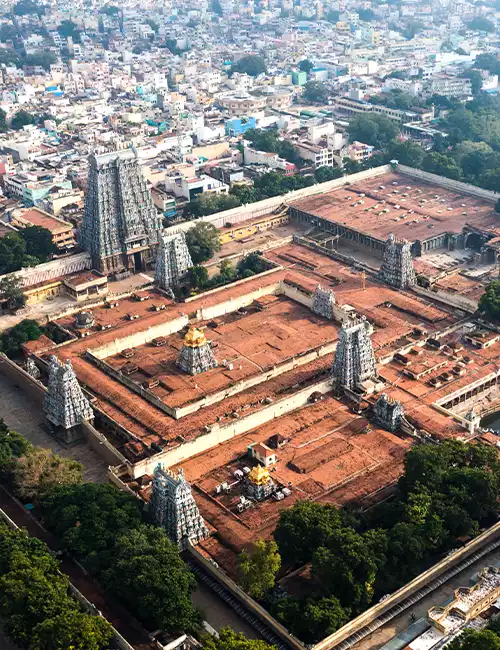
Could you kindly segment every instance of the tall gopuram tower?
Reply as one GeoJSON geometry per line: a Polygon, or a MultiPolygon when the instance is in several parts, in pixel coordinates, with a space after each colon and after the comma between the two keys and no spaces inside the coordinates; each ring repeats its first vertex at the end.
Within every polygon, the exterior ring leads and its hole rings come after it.
{"type": "Polygon", "coordinates": [[[92,420],[94,415],[91,405],[83,393],[69,359],[64,365],[56,356],[51,356],[49,363],[49,376],[47,392],[44,399],[43,408],[47,420],[52,429],[61,435],[65,442],[73,442],[81,436],[78,427],[83,421],[92,420]]]}
{"type": "Polygon", "coordinates": [[[341,329],[332,367],[332,375],[338,384],[350,390],[359,388],[362,382],[376,378],[376,366],[371,337],[371,327],[367,319],[357,316],[353,316],[344,322],[341,329]]]}
{"type": "Polygon", "coordinates": [[[180,284],[185,276],[187,271],[193,264],[186,242],[185,236],[183,232],[172,235],[160,235],[155,268],[155,283],[161,288],[165,290],[171,290],[176,286],[180,284]]]}
{"type": "Polygon", "coordinates": [[[388,239],[385,246],[382,265],[378,274],[379,279],[396,288],[405,289],[415,285],[417,281],[411,253],[411,244],[405,240],[397,240],[392,233],[388,239]]]}
{"type": "Polygon", "coordinates": [[[176,363],[179,368],[185,372],[193,375],[208,371],[218,365],[210,346],[202,330],[191,327],[185,336],[183,341],[183,345],[176,363]]]}
{"type": "Polygon", "coordinates": [[[150,265],[162,225],[162,217],[157,212],[139,166],[136,154],[131,148],[126,150],[90,156],[90,164],[84,214],[80,234],[80,242],[83,249],[90,253],[94,268],[105,273],[114,273],[124,271],[140,271],[150,265]]]}
{"type": "Polygon", "coordinates": [[[182,469],[179,469],[177,475],[158,464],[154,470],[153,477],[152,493],[149,508],[153,522],[160,527],[164,528],[169,538],[182,550],[186,548],[189,543],[194,545],[209,535],[208,529],[200,513],[191,491],[191,486],[185,479],[182,469]]]}

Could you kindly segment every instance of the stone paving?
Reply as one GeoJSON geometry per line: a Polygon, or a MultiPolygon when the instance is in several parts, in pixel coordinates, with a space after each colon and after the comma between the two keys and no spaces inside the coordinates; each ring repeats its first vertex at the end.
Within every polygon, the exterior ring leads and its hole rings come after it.
{"type": "Polygon", "coordinates": [[[70,447],[64,447],[43,428],[43,415],[38,405],[34,402],[19,388],[12,384],[4,376],[0,374],[0,415],[11,429],[15,430],[36,445],[44,448],[48,448],[64,457],[75,459],[84,465],[84,480],[90,482],[107,482],[107,463],[95,453],[85,442],[78,443],[70,447]]]}

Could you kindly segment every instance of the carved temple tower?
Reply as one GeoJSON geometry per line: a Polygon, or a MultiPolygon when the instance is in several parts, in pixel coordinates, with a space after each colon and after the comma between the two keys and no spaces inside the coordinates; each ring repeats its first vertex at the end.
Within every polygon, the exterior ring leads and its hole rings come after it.
{"type": "Polygon", "coordinates": [[[385,246],[382,265],[378,273],[379,279],[392,286],[401,289],[405,289],[415,285],[417,281],[411,252],[411,244],[405,240],[398,240],[391,234],[388,239],[385,246]]]}
{"type": "Polygon", "coordinates": [[[170,291],[182,281],[187,271],[193,264],[186,242],[185,236],[183,232],[172,235],[160,235],[155,270],[155,282],[160,288],[170,291]]]}
{"type": "Polygon", "coordinates": [[[81,247],[91,255],[93,267],[102,272],[140,271],[150,265],[162,225],[162,217],[156,210],[146,183],[139,166],[136,153],[131,148],[121,151],[91,156],[85,207],[80,236],[81,247]]]}
{"type": "Polygon", "coordinates": [[[320,285],[318,285],[315,290],[312,307],[313,312],[330,320],[334,320],[334,306],[336,302],[333,290],[329,289],[325,289],[320,285]]]}
{"type": "Polygon", "coordinates": [[[51,356],[49,364],[49,377],[47,391],[44,399],[43,408],[47,420],[54,431],[60,434],[64,441],[70,443],[81,437],[78,427],[83,421],[92,420],[94,415],[91,405],[83,393],[69,359],[64,365],[55,356],[51,356]]]}
{"type": "Polygon", "coordinates": [[[154,471],[153,478],[152,494],[149,507],[152,519],[155,524],[164,528],[168,536],[181,550],[186,548],[189,543],[194,545],[209,535],[208,529],[200,513],[192,494],[190,485],[185,479],[181,468],[176,475],[158,464],[154,471]]]}
{"type": "Polygon", "coordinates": [[[390,399],[384,392],[377,400],[373,407],[374,418],[381,426],[389,431],[394,432],[400,428],[404,415],[404,407],[398,400],[390,399]]]}
{"type": "Polygon", "coordinates": [[[351,315],[342,325],[332,367],[332,376],[338,384],[350,390],[359,389],[362,383],[376,378],[376,366],[371,337],[371,326],[366,319],[351,315]]]}

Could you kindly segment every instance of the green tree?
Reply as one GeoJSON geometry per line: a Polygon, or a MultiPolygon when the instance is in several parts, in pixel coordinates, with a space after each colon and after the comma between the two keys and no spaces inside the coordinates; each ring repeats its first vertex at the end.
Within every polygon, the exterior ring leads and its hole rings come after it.
{"type": "Polygon", "coordinates": [[[40,500],[40,507],[44,523],[59,539],[67,550],[86,561],[93,569],[106,564],[112,551],[117,535],[138,526],[141,522],[141,509],[138,500],[109,484],[77,483],[55,487],[43,494],[40,500]]]}
{"type": "Polygon", "coordinates": [[[31,14],[37,14],[39,10],[38,5],[32,0],[21,0],[15,4],[13,11],[16,16],[23,16],[31,14]]]}
{"type": "MultiPolygon", "coordinates": [[[[0,300],[5,301],[6,305],[9,310],[16,310],[24,306],[26,301],[22,287],[22,280],[14,275],[10,275],[0,279],[0,300]]],[[[0,240],[0,242],[4,240],[0,240]]]]}
{"type": "Polygon", "coordinates": [[[185,206],[184,211],[184,216],[193,219],[231,209],[239,206],[239,202],[236,196],[231,194],[218,194],[211,192],[205,192],[198,195],[185,206]]]}
{"type": "Polygon", "coordinates": [[[424,149],[417,143],[411,140],[407,140],[403,142],[393,141],[389,146],[389,154],[392,159],[398,160],[401,164],[416,168],[420,168],[426,154],[424,149]]]}
{"type": "Polygon", "coordinates": [[[79,650],[106,650],[113,636],[113,630],[110,624],[104,619],[98,616],[94,616],[71,609],[63,612],[38,624],[33,631],[33,636],[28,650],[60,650],[64,648],[79,650]]]}
{"type": "Polygon", "coordinates": [[[326,17],[327,21],[328,21],[335,24],[339,21],[340,17],[340,12],[337,10],[331,10],[327,13],[326,17]]]}
{"type": "Polygon", "coordinates": [[[189,268],[186,277],[188,283],[191,288],[197,290],[203,289],[207,286],[209,281],[208,270],[204,267],[200,265],[196,265],[196,266],[189,268]]]}
{"type": "Polygon", "coordinates": [[[468,28],[475,31],[480,31],[484,32],[491,33],[495,31],[495,25],[491,21],[484,17],[474,17],[468,24],[468,28]]]}
{"type": "Polygon", "coordinates": [[[6,631],[13,640],[24,647],[28,646],[33,629],[42,622],[55,616],[71,604],[76,608],[76,603],[69,600],[67,595],[69,580],[61,575],[58,579],[52,574],[46,573],[24,556],[16,558],[18,565],[0,578],[0,614],[6,621],[6,631]]]}
{"type": "Polygon", "coordinates": [[[55,246],[53,242],[52,235],[50,231],[40,226],[30,226],[23,229],[20,233],[26,244],[26,250],[29,251],[30,255],[35,256],[40,262],[44,262],[48,260],[56,250],[55,246]]]}
{"type": "Polygon", "coordinates": [[[338,599],[333,596],[317,599],[311,598],[304,601],[300,601],[289,597],[279,600],[274,612],[279,621],[283,623],[288,630],[307,644],[313,644],[332,634],[349,620],[350,610],[342,607],[338,599]]]}
{"type": "Polygon", "coordinates": [[[460,168],[452,157],[437,153],[430,153],[424,158],[422,166],[425,171],[442,176],[445,176],[452,179],[457,180],[461,179],[462,173],[460,168]]]}
{"type": "Polygon", "coordinates": [[[334,506],[321,504],[310,501],[297,501],[292,507],[281,511],[279,521],[274,533],[274,537],[278,545],[280,554],[284,562],[291,566],[304,564],[310,561],[316,549],[325,544],[333,531],[341,526],[341,519],[338,511],[334,506]]]}
{"type": "Polygon", "coordinates": [[[299,70],[305,72],[307,74],[313,69],[314,65],[307,59],[303,59],[299,64],[299,70]]]}
{"type": "Polygon", "coordinates": [[[192,260],[195,265],[199,264],[212,258],[215,252],[220,251],[220,242],[219,233],[213,224],[205,222],[198,222],[195,226],[189,229],[186,233],[186,241],[192,260]]]}
{"type": "Polygon", "coordinates": [[[15,431],[12,431],[8,428],[3,419],[0,418],[0,475],[13,460],[31,452],[34,446],[26,439],[15,431]]]}
{"type": "Polygon", "coordinates": [[[23,501],[38,501],[42,494],[56,486],[69,485],[82,482],[83,466],[75,460],[63,458],[47,449],[34,448],[27,455],[20,457],[12,469],[11,476],[12,487],[16,495],[23,501]]]}
{"type": "Polygon", "coordinates": [[[489,318],[493,320],[500,320],[500,280],[494,280],[487,285],[485,292],[481,297],[479,303],[479,309],[489,318]]]}
{"type": "Polygon", "coordinates": [[[360,19],[361,20],[367,22],[372,22],[375,18],[375,13],[370,9],[360,9],[359,7],[357,11],[360,19]]]}
{"type": "Polygon", "coordinates": [[[260,539],[254,543],[250,552],[243,550],[238,557],[238,565],[241,581],[244,588],[250,596],[258,599],[262,599],[270,589],[274,588],[276,575],[281,565],[281,560],[276,542],[260,539]]]}
{"type": "Polygon", "coordinates": [[[241,258],[237,265],[238,276],[243,276],[248,277],[248,271],[251,271],[252,275],[266,271],[269,267],[268,262],[264,259],[262,255],[257,252],[252,252],[241,258]]]}
{"type": "Polygon", "coordinates": [[[0,109],[0,133],[4,133],[8,131],[8,127],[6,117],[6,112],[2,109],[0,109]]]}
{"type": "Polygon", "coordinates": [[[219,266],[219,272],[220,276],[225,280],[223,281],[229,282],[235,279],[236,275],[236,271],[232,263],[228,260],[222,260],[219,266]]]}
{"type": "Polygon", "coordinates": [[[0,239],[0,273],[3,274],[18,270],[22,267],[26,252],[26,244],[20,233],[16,232],[10,232],[0,239]]]}
{"type": "Polygon", "coordinates": [[[451,650],[500,650],[500,638],[495,633],[490,630],[483,630],[479,631],[471,630],[465,630],[462,634],[453,640],[447,647],[451,650]]]}
{"type": "Polygon", "coordinates": [[[17,35],[17,32],[13,25],[7,23],[3,23],[0,27],[0,41],[2,42],[11,41],[15,39],[17,35]]]}
{"type": "Polygon", "coordinates": [[[30,54],[25,57],[24,64],[26,66],[39,66],[43,67],[46,71],[50,71],[50,65],[57,63],[57,58],[52,52],[44,51],[41,51],[30,54]]]}
{"type": "Polygon", "coordinates": [[[34,124],[35,120],[34,116],[25,110],[21,109],[12,117],[11,124],[11,128],[15,130],[21,130],[24,126],[34,124]]]}
{"type": "Polygon", "coordinates": [[[137,528],[123,533],[117,536],[114,553],[110,559],[110,564],[102,573],[102,584],[133,611],[146,626],[162,628],[174,633],[195,631],[200,623],[200,614],[192,607],[191,594],[196,587],[196,582],[193,575],[181,558],[177,546],[168,539],[163,529],[152,526],[141,525],[137,528]]]}
{"type": "Polygon", "coordinates": [[[337,167],[332,167],[322,166],[317,168],[314,174],[315,179],[318,183],[322,183],[328,181],[339,178],[343,176],[343,172],[341,168],[337,167]]]}
{"type": "Polygon", "coordinates": [[[308,81],[305,85],[303,90],[302,97],[306,101],[314,103],[323,104],[327,103],[329,96],[327,88],[323,82],[317,81],[308,81]]]}
{"type": "Polygon", "coordinates": [[[209,636],[204,640],[204,646],[205,650],[276,650],[276,646],[270,645],[264,641],[257,639],[246,639],[242,633],[238,633],[228,627],[224,627],[219,630],[219,637],[209,636]]]}
{"type": "Polygon", "coordinates": [[[223,16],[223,12],[220,0],[211,0],[211,11],[221,17],[223,16]]]}
{"type": "Polygon", "coordinates": [[[349,137],[351,142],[357,141],[383,149],[399,134],[399,127],[396,122],[384,115],[372,114],[370,115],[359,115],[350,121],[348,129],[349,137]]]}
{"type": "Polygon", "coordinates": [[[486,70],[493,74],[500,74],[500,61],[499,57],[495,54],[491,53],[484,53],[477,56],[474,63],[474,67],[479,69],[486,70]]]}
{"type": "Polygon", "coordinates": [[[231,68],[232,72],[245,73],[253,77],[256,77],[267,72],[267,68],[264,59],[258,55],[248,55],[243,57],[233,64],[231,68]]]}
{"type": "Polygon", "coordinates": [[[43,332],[36,321],[29,319],[25,319],[9,330],[3,333],[1,339],[3,351],[9,356],[16,356],[19,352],[22,344],[32,340],[38,340],[43,332]]]}
{"type": "Polygon", "coordinates": [[[480,91],[482,87],[483,81],[481,74],[479,71],[472,69],[464,72],[459,76],[470,79],[471,83],[471,90],[473,95],[477,95],[480,91]]]}

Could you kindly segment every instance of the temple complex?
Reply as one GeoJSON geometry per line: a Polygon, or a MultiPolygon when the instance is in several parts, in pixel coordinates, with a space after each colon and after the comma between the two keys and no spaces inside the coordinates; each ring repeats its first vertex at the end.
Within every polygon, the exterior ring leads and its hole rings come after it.
{"type": "Polygon", "coordinates": [[[183,232],[172,235],[160,235],[155,268],[155,283],[162,289],[170,291],[181,282],[187,271],[193,264],[186,242],[185,236],[183,232]]]}
{"type": "Polygon", "coordinates": [[[374,379],[376,375],[375,359],[371,339],[371,327],[367,319],[353,316],[344,322],[339,335],[339,341],[335,353],[332,369],[332,374],[337,383],[345,388],[352,390],[363,388],[362,384],[368,380],[374,379]]]}
{"type": "Polygon", "coordinates": [[[149,507],[153,522],[157,525],[163,527],[171,540],[181,549],[185,549],[188,544],[196,544],[209,535],[208,529],[199,511],[191,491],[191,487],[184,477],[183,471],[179,470],[176,475],[158,464],[154,471],[152,493],[149,507]]]}
{"type": "Polygon", "coordinates": [[[315,289],[312,307],[313,312],[330,320],[334,319],[333,307],[335,304],[335,296],[333,290],[323,288],[320,284],[315,289]]]}
{"type": "Polygon", "coordinates": [[[416,284],[416,276],[413,264],[411,250],[411,244],[405,240],[398,240],[391,234],[387,240],[384,252],[382,265],[379,271],[379,279],[396,288],[405,289],[416,284]]]}
{"type": "Polygon", "coordinates": [[[49,380],[43,406],[46,418],[51,426],[60,433],[66,442],[74,442],[79,436],[76,429],[83,421],[93,419],[94,415],[91,405],[84,395],[74,372],[71,361],[67,360],[65,364],[61,363],[56,356],[52,355],[49,362],[49,380]]]}
{"type": "Polygon", "coordinates": [[[27,373],[32,377],[35,379],[39,379],[41,374],[39,368],[31,357],[28,357],[25,368],[27,373]]]}
{"type": "Polygon", "coordinates": [[[202,330],[192,327],[188,331],[184,338],[182,349],[175,364],[183,371],[192,375],[198,374],[217,367],[217,362],[212,352],[211,347],[202,330]]]}
{"type": "Polygon", "coordinates": [[[404,409],[401,403],[397,400],[389,398],[384,392],[377,400],[374,406],[374,417],[377,423],[387,430],[393,432],[397,431],[401,425],[404,414],[404,409]]]}
{"type": "Polygon", "coordinates": [[[139,272],[151,264],[153,249],[158,241],[158,234],[162,227],[162,217],[157,212],[139,166],[136,154],[131,148],[122,151],[91,156],[85,207],[81,230],[81,247],[91,255],[93,268],[103,272],[116,273],[126,270],[139,272]]]}

